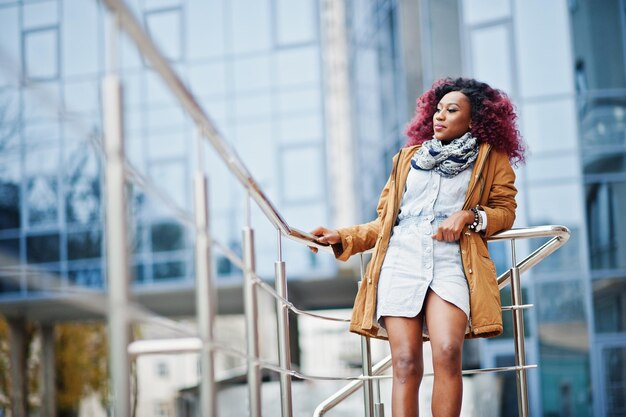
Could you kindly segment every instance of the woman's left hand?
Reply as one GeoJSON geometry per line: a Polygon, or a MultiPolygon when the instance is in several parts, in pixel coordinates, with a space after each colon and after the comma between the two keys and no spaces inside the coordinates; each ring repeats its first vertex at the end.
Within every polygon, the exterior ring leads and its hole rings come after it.
{"type": "Polygon", "coordinates": [[[452,214],[442,222],[437,231],[431,238],[441,241],[453,242],[459,240],[464,227],[469,224],[474,220],[474,213],[469,210],[463,210],[452,214]]]}

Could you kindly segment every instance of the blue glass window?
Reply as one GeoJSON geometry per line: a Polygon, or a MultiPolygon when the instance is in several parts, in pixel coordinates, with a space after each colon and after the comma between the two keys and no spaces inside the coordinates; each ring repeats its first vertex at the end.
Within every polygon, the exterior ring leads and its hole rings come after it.
{"type": "Polygon", "coordinates": [[[57,28],[48,28],[46,29],[39,29],[25,32],[23,36],[24,48],[24,70],[27,78],[34,80],[47,80],[56,79],[59,75],[59,67],[58,50],[59,36],[57,28]]]}
{"type": "Polygon", "coordinates": [[[160,48],[165,57],[173,61],[177,61],[183,59],[182,34],[182,14],[179,8],[161,10],[148,12],[145,15],[146,24],[148,32],[155,42],[160,48]]]}
{"type": "Polygon", "coordinates": [[[99,258],[102,254],[101,246],[102,242],[102,234],[100,230],[96,229],[88,230],[89,231],[68,233],[67,238],[67,256],[68,260],[86,259],[93,258],[99,258]]]}
{"type": "Polygon", "coordinates": [[[173,222],[164,222],[160,223],[154,224],[151,227],[151,234],[152,248],[153,252],[172,251],[184,249],[185,245],[185,230],[181,225],[173,222]]]}
{"type": "Polygon", "coordinates": [[[20,195],[19,166],[19,160],[14,159],[0,161],[0,230],[5,229],[18,229],[21,224],[20,195]]]}
{"type": "Polygon", "coordinates": [[[58,234],[50,234],[48,235],[43,235],[29,236],[26,241],[27,255],[27,262],[30,263],[58,262],[60,254],[60,242],[58,234]]]}
{"type": "Polygon", "coordinates": [[[268,50],[271,46],[270,11],[271,9],[268,0],[260,0],[252,1],[242,0],[234,0],[230,2],[231,14],[231,22],[233,53],[238,54],[268,50]]]}
{"type": "Polygon", "coordinates": [[[316,2],[312,0],[276,0],[276,18],[277,22],[276,33],[278,43],[282,45],[311,42],[315,40],[317,35],[318,17],[317,18],[316,2]]]}

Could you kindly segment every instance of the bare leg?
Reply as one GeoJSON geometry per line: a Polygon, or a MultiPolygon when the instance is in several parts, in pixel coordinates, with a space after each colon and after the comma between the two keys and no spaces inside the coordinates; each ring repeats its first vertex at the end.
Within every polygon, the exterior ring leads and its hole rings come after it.
{"type": "Polygon", "coordinates": [[[434,375],[432,402],[432,409],[433,417],[456,417],[460,415],[462,400],[462,349],[467,322],[467,317],[462,310],[438,296],[434,291],[428,290],[425,302],[425,316],[432,348],[434,375]]]}
{"type": "Polygon", "coordinates": [[[417,317],[411,318],[389,316],[384,318],[391,350],[393,369],[392,396],[392,417],[417,417],[419,413],[418,398],[418,393],[423,374],[422,327],[423,317],[420,313],[417,317]]]}

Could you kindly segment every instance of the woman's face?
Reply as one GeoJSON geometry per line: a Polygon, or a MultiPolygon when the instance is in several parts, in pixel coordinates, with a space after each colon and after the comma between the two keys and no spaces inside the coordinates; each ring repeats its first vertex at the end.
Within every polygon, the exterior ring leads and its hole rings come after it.
{"type": "Polygon", "coordinates": [[[448,141],[460,137],[464,134],[469,131],[471,119],[471,105],[467,96],[458,91],[452,91],[443,96],[437,106],[433,119],[434,137],[441,141],[448,141]]]}

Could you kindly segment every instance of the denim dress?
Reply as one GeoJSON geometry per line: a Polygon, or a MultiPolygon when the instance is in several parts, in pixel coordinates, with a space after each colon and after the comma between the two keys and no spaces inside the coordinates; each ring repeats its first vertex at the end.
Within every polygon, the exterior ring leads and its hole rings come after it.
{"type": "Polygon", "coordinates": [[[442,177],[433,170],[426,171],[410,168],[396,224],[393,231],[382,267],[378,284],[376,319],[384,328],[384,316],[414,317],[421,312],[427,291],[430,287],[440,297],[461,309],[469,319],[469,290],[462,264],[459,242],[448,242],[435,240],[431,237],[446,218],[462,208],[472,171],[473,165],[451,178],[442,177]]]}

